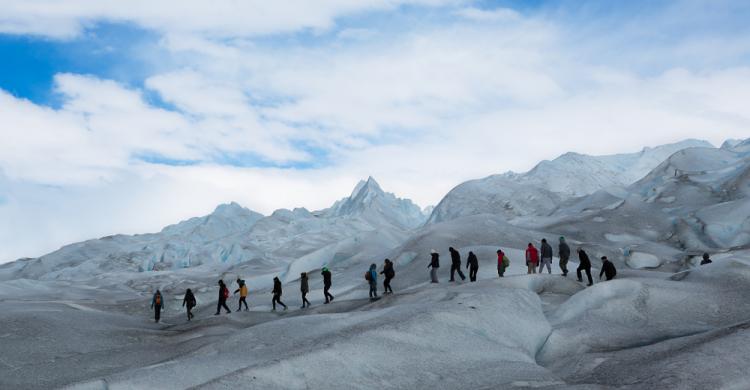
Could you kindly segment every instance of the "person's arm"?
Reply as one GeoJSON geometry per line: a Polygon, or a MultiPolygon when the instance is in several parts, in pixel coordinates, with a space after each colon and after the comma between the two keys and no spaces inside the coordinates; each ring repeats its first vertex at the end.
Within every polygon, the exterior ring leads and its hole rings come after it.
{"type": "Polygon", "coordinates": [[[604,265],[601,269],[600,273],[599,278],[602,279],[602,275],[604,274],[604,265]]]}
{"type": "Polygon", "coordinates": [[[235,294],[236,294],[241,290],[239,288],[235,290],[234,293],[235,294]]]}

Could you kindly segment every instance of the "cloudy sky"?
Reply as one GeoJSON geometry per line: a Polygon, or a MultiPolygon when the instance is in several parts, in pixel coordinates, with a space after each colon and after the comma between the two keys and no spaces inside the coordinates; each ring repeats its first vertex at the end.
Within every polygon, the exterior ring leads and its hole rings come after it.
{"type": "Polygon", "coordinates": [[[750,138],[750,1],[548,1],[374,0],[198,1],[0,0],[0,262],[46,253],[66,243],[110,234],[157,231],[166,224],[210,212],[217,204],[233,200],[264,214],[283,207],[323,208],[349,193],[359,179],[372,175],[388,190],[425,206],[434,203],[459,182],[509,170],[526,171],[537,162],[570,151],[594,154],[626,152],[687,138],[703,138],[717,145],[727,138],[750,138]]]}

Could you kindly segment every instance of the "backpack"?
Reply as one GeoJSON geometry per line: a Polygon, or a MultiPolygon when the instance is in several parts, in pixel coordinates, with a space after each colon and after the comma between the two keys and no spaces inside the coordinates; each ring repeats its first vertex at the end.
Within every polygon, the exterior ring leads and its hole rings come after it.
{"type": "Polygon", "coordinates": [[[229,291],[225,286],[222,291],[222,297],[223,295],[224,299],[227,299],[229,296],[229,291]]]}
{"type": "Polygon", "coordinates": [[[365,280],[370,281],[372,281],[372,276],[370,271],[367,271],[365,274],[365,280]]]}
{"type": "Polygon", "coordinates": [[[510,262],[508,257],[507,256],[503,256],[502,263],[505,268],[509,267],[510,262]]]}
{"type": "Polygon", "coordinates": [[[161,295],[156,295],[155,300],[155,304],[157,305],[161,305],[161,295]]]}

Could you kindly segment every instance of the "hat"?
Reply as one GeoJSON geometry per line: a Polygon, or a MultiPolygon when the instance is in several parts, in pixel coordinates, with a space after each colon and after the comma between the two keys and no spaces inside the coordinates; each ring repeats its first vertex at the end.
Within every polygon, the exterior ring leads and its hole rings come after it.
{"type": "Polygon", "coordinates": [[[432,254],[436,254],[438,252],[434,249],[432,249],[431,252],[432,254]]]}

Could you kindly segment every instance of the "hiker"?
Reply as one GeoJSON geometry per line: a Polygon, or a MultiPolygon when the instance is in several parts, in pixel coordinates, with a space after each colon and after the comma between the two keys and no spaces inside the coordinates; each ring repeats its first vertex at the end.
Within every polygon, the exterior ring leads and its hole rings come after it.
{"type": "Polygon", "coordinates": [[[461,263],[460,254],[457,250],[450,246],[449,250],[451,257],[452,264],[451,265],[450,278],[449,282],[454,282],[454,273],[457,272],[459,276],[462,280],[465,280],[465,276],[461,269],[461,263]]]}
{"type": "Polygon", "coordinates": [[[287,310],[287,306],[280,300],[282,293],[282,285],[278,277],[274,277],[273,281],[274,285],[272,292],[273,296],[272,304],[273,306],[272,311],[276,311],[276,303],[277,303],[284,307],[285,312],[287,310]]]}
{"type": "Polygon", "coordinates": [[[498,248],[497,252],[498,260],[497,268],[499,277],[504,277],[504,273],[507,268],[508,268],[509,264],[509,260],[502,250],[498,248]]]}
{"type": "Polygon", "coordinates": [[[559,266],[561,270],[564,277],[566,277],[568,273],[567,265],[569,260],[570,254],[570,249],[568,245],[565,240],[565,238],[561,236],[559,239],[558,253],[559,257],[559,266]]]}
{"type": "Polygon", "coordinates": [[[553,255],[552,247],[547,243],[546,239],[542,239],[541,244],[541,260],[539,266],[539,273],[541,274],[545,265],[546,265],[549,274],[551,274],[551,267],[553,255]]]}
{"type": "Polygon", "coordinates": [[[534,247],[532,243],[528,243],[528,246],[526,252],[526,256],[527,274],[535,274],[537,265],[539,262],[539,255],[538,250],[534,247]]]}
{"type": "Polygon", "coordinates": [[[248,294],[248,289],[244,280],[243,280],[238,277],[237,281],[236,281],[239,287],[238,289],[234,291],[234,294],[240,293],[239,306],[237,310],[237,311],[241,311],[241,309],[244,302],[245,307],[245,311],[249,311],[248,305],[246,301],[246,298],[248,294]]]}
{"type": "Polygon", "coordinates": [[[583,282],[582,277],[581,270],[585,271],[588,279],[588,286],[593,286],[593,280],[591,274],[591,263],[589,258],[586,253],[581,247],[577,249],[579,261],[579,265],[576,271],[577,273],[577,278],[578,282],[583,282]]]}
{"type": "Polygon", "coordinates": [[[325,305],[334,300],[334,296],[329,293],[330,288],[332,284],[332,277],[331,273],[328,268],[324,266],[322,269],[321,274],[323,277],[324,285],[324,289],[325,305]]]}
{"type": "Polygon", "coordinates": [[[155,321],[157,324],[160,320],[160,316],[162,308],[163,308],[164,302],[161,292],[157,288],[157,290],[153,296],[151,306],[151,308],[155,310],[154,315],[155,313],[155,321]]]}
{"type": "Polygon", "coordinates": [[[384,265],[383,270],[379,273],[384,275],[384,283],[383,281],[384,289],[384,294],[392,294],[393,292],[390,283],[391,279],[395,277],[395,273],[392,262],[389,258],[384,260],[384,265]]]}
{"type": "Polygon", "coordinates": [[[196,306],[197,302],[195,297],[191,290],[192,289],[187,289],[185,294],[184,297],[182,306],[187,308],[187,313],[188,321],[190,321],[194,316],[192,313],[192,309],[196,306]]]}
{"type": "Polygon", "coordinates": [[[431,283],[439,283],[438,278],[438,274],[437,274],[439,266],[439,255],[435,249],[431,250],[431,259],[428,268],[431,268],[430,273],[431,279],[431,283]]]}
{"type": "Polygon", "coordinates": [[[229,296],[229,291],[223,280],[219,280],[218,284],[220,285],[219,294],[217,309],[215,315],[219,315],[222,307],[226,310],[227,314],[231,313],[231,310],[227,307],[226,302],[229,296]]]}
{"type": "Polygon", "coordinates": [[[365,279],[369,282],[369,296],[372,301],[377,297],[377,266],[373,263],[368,270],[365,275],[365,279]]]}
{"type": "Polygon", "coordinates": [[[702,257],[702,262],[701,260],[700,265],[704,265],[712,263],[712,261],[710,258],[708,253],[704,253],[702,257]]]}
{"type": "Polygon", "coordinates": [[[477,278],[477,274],[479,266],[478,259],[476,255],[471,251],[470,251],[467,258],[467,262],[466,266],[469,270],[469,274],[470,282],[475,282],[477,278]]]}
{"type": "Polygon", "coordinates": [[[308,278],[306,271],[301,273],[300,281],[300,285],[303,303],[301,307],[303,310],[306,306],[307,307],[311,306],[310,302],[306,299],[306,296],[309,291],[308,278]]]}
{"type": "Polygon", "coordinates": [[[611,261],[608,260],[607,256],[603,256],[601,257],[602,263],[603,261],[602,268],[600,274],[600,281],[602,277],[602,275],[606,276],[606,280],[608,281],[613,279],[616,275],[616,269],[614,265],[611,261]]]}

